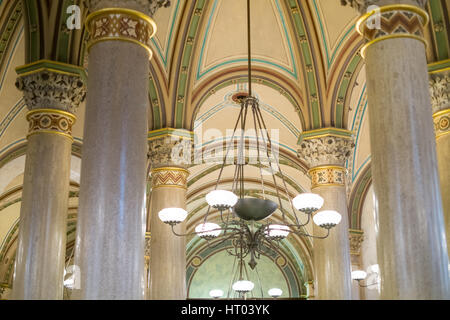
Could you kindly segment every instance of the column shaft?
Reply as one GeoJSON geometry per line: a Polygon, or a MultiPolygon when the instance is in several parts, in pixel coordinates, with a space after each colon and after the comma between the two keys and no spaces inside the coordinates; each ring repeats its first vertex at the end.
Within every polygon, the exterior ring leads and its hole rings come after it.
{"type": "Polygon", "coordinates": [[[80,196],[77,231],[76,263],[81,269],[81,299],[142,299],[144,292],[144,275],[145,203],[147,137],[148,65],[148,53],[137,45],[121,42],[103,42],[92,47],[89,59],[89,69],[88,94],[85,124],[80,196]]]}
{"type": "Polygon", "coordinates": [[[38,134],[29,137],[27,148],[27,154],[23,186],[22,204],[20,218],[20,227],[13,288],[13,299],[21,300],[26,299],[63,299],[63,277],[65,257],[67,218],[69,187],[71,147],[72,142],[69,138],[53,134],[38,134]]]}
{"type": "MultiPolygon", "coordinates": [[[[118,8],[111,8],[93,12],[88,18],[87,23],[91,36],[89,63],[88,97],[86,109],[82,166],[75,261],[80,270],[80,290],[74,293],[75,297],[81,299],[139,300],[144,298],[145,285],[144,264],[145,217],[146,163],[147,158],[149,43],[156,30],[154,23],[150,18],[140,12],[118,8]]],[[[107,1],[92,1],[95,9],[100,9],[111,4],[107,1]]],[[[128,1],[130,7],[138,1],[128,1]]],[[[126,4],[119,1],[115,5],[126,4]]]]}
{"type": "MultiPolygon", "coordinates": [[[[169,227],[160,220],[158,214],[163,208],[179,208],[186,209],[187,180],[190,172],[184,168],[191,162],[192,132],[181,129],[172,129],[168,128],[149,133],[149,157],[152,167],[151,175],[152,185],[149,223],[151,236],[150,247],[150,278],[149,299],[156,300],[185,300],[187,295],[186,284],[186,238],[174,235],[169,227]]],[[[185,222],[175,226],[175,231],[179,234],[185,234],[185,222]]]]}
{"type": "MultiPolygon", "coordinates": [[[[342,217],[341,222],[330,231],[330,235],[325,239],[313,239],[314,268],[315,272],[315,298],[321,300],[352,300],[352,289],[348,214],[346,189],[345,184],[346,169],[343,167],[354,146],[352,135],[350,131],[333,128],[324,128],[303,133],[298,156],[307,163],[311,169],[309,171],[312,183],[311,191],[320,195],[324,200],[324,204],[320,211],[329,210],[337,211],[342,217]]],[[[313,231],[314,236],[325,236],[323,228],[314,224],[313,231]]]]}
{"type": "Polygon", "coordinates": [[[381,299],[441,299],[449,297],[448,261],[437,167],[436,148],[428,89],[427,69],[424,43],[411,33],[419,34],[423,30],[419,22],[424,24],[422,15],[417,13],[419,7],[413,9],[391,7],[382,12],[381,32],[365,29],[364,33],[371,41],[365,51],[368,93],[371,141],[373,182],[378,216],[379,231],[377,241],[377,250],[382,281],[381,299]],[[402,24],[409,20],[411,25],[404,25],[402,31],[391,37],[387,36],[394,30],[392,23],[402,24]]]}
{"type": "MultiPolygon", "coordinates": [[[[325,201],[322,210],[334,210],[338,212],[342,215],[342,220],[339,225],[332,229],[328,238],[324,239],[314,240],[313,245],[316,282],[316,298],[321,300],[325,299],[330,300],[348,300],[352,299],[351,274],[351,270],[348,228],[349,228],[345,186],[323,186],[312,189],[312,192],[316,193],[323,197],[325,201]]],[[[314,224],[314,235],[323,235],[325,230],[314,224]]]]}
{"type": "Polygon", "coordinates": [[[71,146],[73,141],[72,134],[72,127],[75,122],[74,114],[79,104],[85,99],[85,87],[81,77],[84,72],[81,68],[52,61],[42,60],[17,68],[19,77],[16,83],[17,88],[24,92],[24,99],[30,111],[27,115],[29,129],[20,218],[20,226],[12,295],[13,299],[52,300],[63,299],[63,278],[66,248],[67,215],[69,196],[71,146]]]}
{"type": "MultiPolygon", "coordinates": [[[[151,220],[150,225],[151,235],[150,278],[150,299],[155,300],[182,300],[186,299],[186,241],[184,237],[177,237],[171,232],[170,228],[159,219],[158,212],[165,208],[172,207],[186,209],[186,189],[169,186],[160,186],[152,189],[151,206],[151,220]]],[[[183,223],[175,227],[176,233],[185,233],[185,224],[183,223]]]]}

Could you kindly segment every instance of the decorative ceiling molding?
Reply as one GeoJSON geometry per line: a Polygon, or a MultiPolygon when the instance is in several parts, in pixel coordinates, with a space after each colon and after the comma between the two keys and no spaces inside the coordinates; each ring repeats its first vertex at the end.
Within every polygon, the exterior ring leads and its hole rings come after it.
{"type": "Polygon", "coordinates": [[[370,162],[361,173],[358,178],[354,184],[350,197],[349,202],[349,213],[350,229],[361,229],[361,218],[363,207],[367,193],[372,183],[372,174],[370,162]]]}

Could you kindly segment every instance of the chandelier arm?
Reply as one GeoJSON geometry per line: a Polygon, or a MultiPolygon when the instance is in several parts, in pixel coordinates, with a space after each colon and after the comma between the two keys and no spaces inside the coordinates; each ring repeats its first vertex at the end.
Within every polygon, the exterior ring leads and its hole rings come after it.
{"type": "Polygon", "coordinates": [[[282,209],[283,209],[283,205],[282,204],[281,199],[278,188],[278,183],[277,185],[275,174],[272,166],[272,162],[271,162],[269,153],[266,140],[263,133],[263,128],[261,124],[260,113],[259,106],[255,106],[256,110],[257,120],[260,130],[264,145],[265,145],[266,153],[267,159],[268,157],[269,166],[273,179],[277,196],[282,214],[283,219],[285,222],[285,215],[282,209]]]}
{"type": "MultiPolygon", "coordinates": [[[[232,148],[227,148],[227,149],[222,165],[220,170],[218,179],[216,183],[215,189],[217,190],[218,185],[220,181],[221,176],[223,173],[226,162],[226,160],[231,149],[232,148]]],[[[231,144],[234,144],[234,138],[236,134],[237,128],[242,117],[243,110],[241,107],[241,110],[235,125],[231,139],[231,144]]]]}
{"type": "Polygon", "coordinates": [[[261,181],[262,190],[263,194],[263,199],[266,199],[265,191],[264,178],[263,180],[262,165],[260,156],[260,152],[259,137],[258,130],[256,120],[256,112],[255,107],[253,104],[252,109],[253,119],[256,137],[257,149],[257,161],[259,169],[261,181]]]}
{"type": "Polygon", "coordinates": [[[379,282],[374,283],[367,285],[361,285],[360,282],[362,280],[356,280],[358,281],[358,285],[363,288],[367,288],[367,287],[375,285],[379,285],[379,282]]]}
{"type": "MultiPolygon", "coordinates": [[[[304,227],[308,225],[310,223],[311,219],[311,214],[307,214],[308,218],[306,222],[307,223],[301,224],[300,222],[297,224],[288,224],[285,226],[290,227],[304,227]]],[[[298,218],[297,221],[299,221],[298,218]]]]}
{"type": "Polygon", "coordinates": [[[245,157],[245,142],[244,138],[245,130],[245,126],[247,118],[248,110],[248,99],[243,105],[244,110],[244,114],[242,118],[241,119],[241,138],[239,148],[239,154],[238,165],[240,165],[240,175],[239,179],[240,183],[240,198],[242,199],[244,196],[244,167],[246,162],[245,157]]]}
{"type": "Polygon", "coordinates": [[[326,239],[328,237],[330,233],[330,229],[327,229],[327,234],[324,236],[318,236],[310,235],[307,233],[302,232],[298,231],[290,231],[288,232],[292,233],[296,234],[300,236],[304,236],[316,239],[326,239]]]}
{"type": "MultiPolygon", "coordinates": [[[[284,174],[281,168],[280,161],[279,157],[278,159],[276,155],[277,154],[273,154],[277,163],[277,166],[283,183],[284,189],[289,200],[290,205],[295,218],[298,225],[299,224],[300,226],[300,222],[297,215],[296,216],[296,211],[293,205],[292,199],[288,190],[286,183],[284,174]]],[[[267,136],[269,146],[272,147],[272,140],[269,133],[264,119],[261,111],[259,107],[256,112],[258,112],[260,117],[267,136]]],[[[283,213],[283,218],[284,220],[285,216],[283,213]]]]}
{"type": "Polygon", "coordinates": [[[223,239],[221,239],[218,241],[214,243],[214,245],[211,244],[209,240],[208,243],[208,247],[212,249],[216,248],[224,243],[230,239],[235,237],[235,236],[240,233],[236,232],[238,233],[232,233],[232,234],[228,236],[223,239]]]}
{"type": "MultiPolygon", "coordinates": [[[[197,232],[182,234],[177,233],[174,229],[175,225],[173,224],[171,224],[171,226],[173,234],[179,237],[185,237],[198,235],[198,233],[197,232]]],[[[199,232],[202,233],[217,231],[228,231],[230,228],[217,228],[215,229],[209,230],[205,232],[199,232]]],[[[231,231],[232,230],[239,232],[241,232],[240,229],[231,228],[231,231]]]]}

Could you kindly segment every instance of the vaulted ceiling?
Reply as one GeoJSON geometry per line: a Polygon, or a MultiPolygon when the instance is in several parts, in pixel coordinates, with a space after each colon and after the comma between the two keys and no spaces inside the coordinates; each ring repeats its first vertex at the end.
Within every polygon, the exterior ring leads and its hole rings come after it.
{"type": "MultiPolygon", "coordinates": [[[[288,187],[281,192],[288,208],[288,197],[309,189],[310,184],[306,165],[296,158],[297,144],[301,132],[326,127],[344,128],[354,133],[356,145],[353,156],[347,161],[350,228],[359,229],[363,202],[371,183],[370,160],[370,149],[364,60],[359,53],[363,40],[354,29],[358,14],[353,8],[342,6],[339,0],[252,0],[252,32],[254,91],[260,102],[269,129],[279,130],[275,141],[280,153],[280,165],[287,178],[288,187]]],[[[231,99],[234,94],[247,90],[247,69],[246,0],[174,0],[169,8],[160,9],[154,18],[159,29],[152,41],[153,56],[149,78],[149,130],[155,130],[168,127],[194,131],[200,138],[202,147],[214,148],[221,145],[238,116],[239,106],[231,99]]],[[[34,0],[0,0],[0,248],[0,281],[9,283],[11,275],[4,271],[11,267],[11,261],[5,262],[5,257],[13,257],[25,156],[27,125],[25,118],[26,108],[21,94],[15,87],[15,67],[41,59],[48,59],[83,66],[89,74],[89,62],[86,50],[87,33],[85,29],[71,31],[66,28],[67,6],[73,4],[80,5],[84,18],[88,13],[81,0],[42,1],[34,0]]],[[[432,21],[426,31],[428,43],[427,56],[429,64],[449,59],[449,17],[450,0],[431,0],[427,6],[432,21]]],[[[218,178],[218,163],[202,163],[191,167],[188,193],[189,229],[193,228],[205,210],[204,196],[212,187],[211,182],[218,178]]],[[[71,214],[76,217],[77,195],[83,138],[84,113],[85,107],[83,103],[77,113],[78,120],[73,130],[74,138],[71,178],[72,182],[71,214]]],[[[311,279],[311,241],[293,237],[286,245],[284,253],[292,258],[292,269],[304,268],[301,281],[311,279]]],[[[250,194],[257,196],[261,193],[258,168],[254,167],[248,171],[247,181],[250,194]]],[[[188,245],[188,253],[191,260],[203,250],[201,243],[193,239],[188,245]]],[[[231,167],[224,170],[223,187],[229,186],[234,173],[231,167]]],[[[270,196],[274,197],[275,191],[272,177],[267,174],[264,178],[270,196]]],[[[74,242],[74,219],[69,229],[69,243],[74,242]]],[[[275,178],[281,184],[280,175],[275,178]]]]}

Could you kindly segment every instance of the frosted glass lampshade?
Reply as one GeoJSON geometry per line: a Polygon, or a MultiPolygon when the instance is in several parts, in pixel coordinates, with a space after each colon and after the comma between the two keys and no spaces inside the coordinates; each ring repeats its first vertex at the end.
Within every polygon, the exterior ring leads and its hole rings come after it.
{"type": "Polygon", "coordinates": [[[269,290],[268,293],[271,297],[276,298],[281,296],[283,292],[281,289],[277,288],[273,288],[269,290]]]}
{"type": "Polygon", "coordinates": [[[253,282],[244,280],[242,280],[234,283],[232,287],[234,291],[241,292],[239,293],[244,293],[249,292],[253,290],[254,286],[253,282]]]}
{"type": "Polygon", "coordinates": [[[224,293],[223,291],[218,289],[213,289],[215,290],[211,290],[209,293],[210,296],[215,299],[222,297],[224,293]]]}
{"type": "Polygon", "coordinates": [[[312,193],[302,193],[293,199],[293,204],[296,209],[303,212],[314,212],[318,210],[322,207],[324,203],[324,199],[319,195],[312,193]]]}
{"type": "Polygon", "coordinates": [[[177,224],[183,222],[187,217],[188,213],[186,210],[179,208],[165,208],[158,213],[158,215],[161,221],[167,224],[177,224]]]}
{"type": "Polygon", "coordinates": [[[195,229],[195,231],[199,237],[209,239],[215,238],[219,236],[221,232],[220,226],[216,224],[212,223],[205,223],[198,225],[195,229]]]}
{"type": "Polygon", "coordinates": [[[340,223],[342,217],[338,212],[331,210],[324,210],[326,211],[321,211],[314,215],[313,220],[315,224],[319,226],[324,228],[329,229],[335,226],[340,223]]]}
{"type": "Polygon", "coordinates": [[[73,289],[75,281],[74,277],[72,276],[70,277],[63,282],[64,286],[69,289],[73,289]]]}
{"type": "Polygon", "coordinates": [[[269,225],[266,231],[266,235],[270,238],[278,239],[282,239],[286,238],[289,234],[291,230],[288,226],[282,225],[278,225],[272,224],[274,225],[269,225]]]}
{"type": "Polygon", "coordinates": [[[367,273],[365,271],[361,270],[356,270],[351,273],[351,276],[353,280],[363,280],[367,277],[367,273]]]}
{"type": "Polygon", "coordinates": [[[222,209],[232,208],[237,202],[238,201],[238,197],[233,193],[229,191],[221,190],[216,190],[212,191],[206,195],[206,200],[209,205],[215,208],[222,209]]]}

